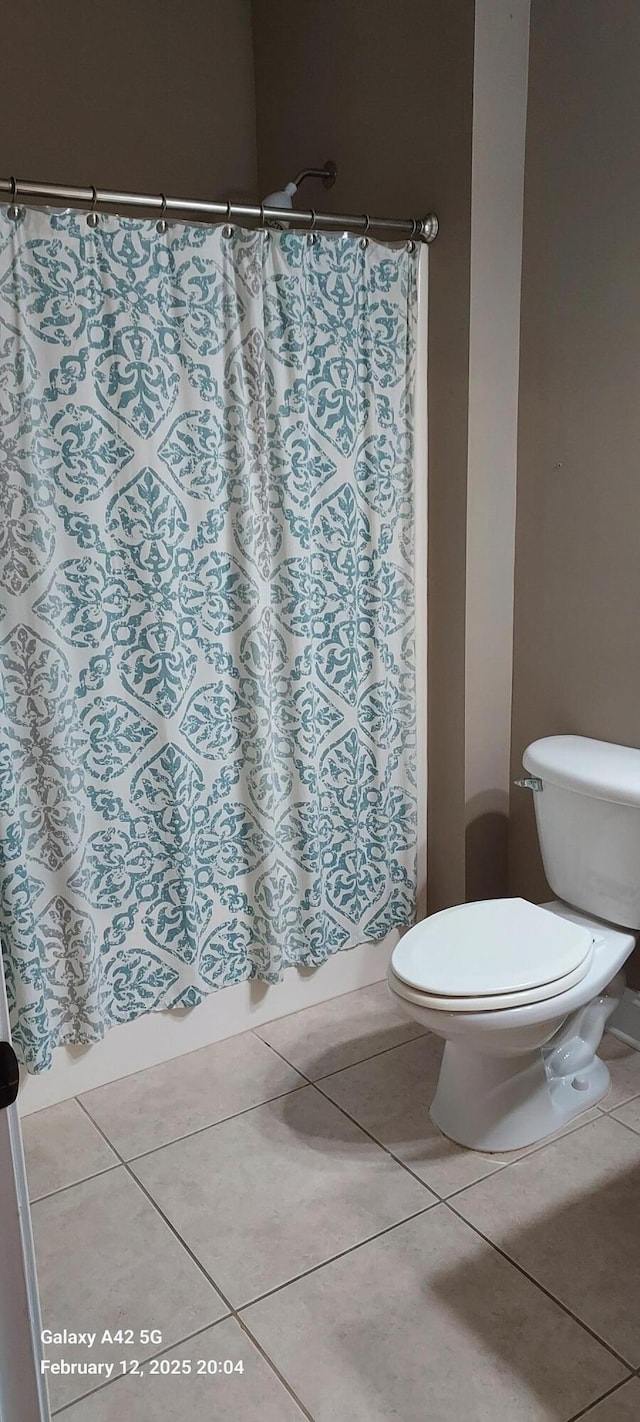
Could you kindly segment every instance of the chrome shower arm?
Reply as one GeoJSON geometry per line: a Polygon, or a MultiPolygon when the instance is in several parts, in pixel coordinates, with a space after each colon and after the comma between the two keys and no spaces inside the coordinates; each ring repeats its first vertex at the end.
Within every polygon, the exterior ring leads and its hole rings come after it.
{"type": "Polygon", "coordinates": [[[312,167],[306,168],[300,171],[293,180],[297,189],[307,177],[321,177],[324,187],[328,189],[334,185],[337,175],[337,167],[334,161],[328,160],[322,168],[312,167]]]}

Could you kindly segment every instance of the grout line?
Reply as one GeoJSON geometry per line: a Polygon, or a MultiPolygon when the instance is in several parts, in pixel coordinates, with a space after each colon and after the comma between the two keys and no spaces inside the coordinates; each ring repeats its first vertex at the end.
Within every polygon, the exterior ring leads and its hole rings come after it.
{"type": "MultiPolygon", "coordinates": [[[[146,1188],[130,1168],[128,1162],[116,1151],[121,1165],[125,1170],[129,1177],[142,1192],[185,1251],[191,1258],[205,1278],[222,1300],[229,1313],[234,1313],[233,1307],[230,1302],[218,1287],[202,1263],[198,1259],[146,1188]]],[[[86,1107],[85,1108],[77,1097],[79,1104],[103,1137],[104,1133],[90,1115],[86,1107]]]]}
{"type": "Polygon", "coordinates": [[[269,1047],[272,1052],[284,1063],[291,1069],[296,1071],[304,1080],[305,1084],[312,1085],[313,1081],[307,1074],[298,1067],[294,1067],[292,1063],[286,1058],[280,1050],[268,1043],[264,1042],[264,1039],[259,1037],[257,1029],[252,1029],[254,1033],[263,1044],[269,1047]]]}
{"type": "MultiPolygon", "coordinates": [[[[381,1056],[413,1043],[424,1037],[432,1037],[436,1035],[428,1030],[424,1030],[411,1037],[379,1050],[348,1064],[347,1066],[335,1068],[329,1072],[324,1073],[318,1077],[309,1077],[300,1067],[296,1066],[278,1049],[268,1042],[263,1043],[269,1047],[289,1066],[300,1074],[311,1084],[321,1081],[381,1056]]],[[[259,1029],[251,1029],[258,1036],[259,1029]]]]}
{"type": "Polygon", "coordinates": [[[207,1281],[213,1288],[227,1309],[228,1313],[235,1313],[233,1306],[228,1298],[218,1286],[206,1268],[153,1197],[140,1179],[128,1168],[127,1163],[123,1162],[124,1167],[133,1181],[163,1221],[183,1249],[196,1265],[207,1281]]]}
{"type": "MultiPolygon", "coordinates": [[[[612,1112],[607,1111],[603,1113],[606,1115],[607,1121],[612,1121],[616,1122],[616,1126],[624,1126],[624,1130],[630,1130],[632,1136],[636,1136],[636,1141],[640,1134],[640,1130],[636,1130],[636,1126],[630,1126],[628,1121],[620,1121],[620,1116],[614,1116],[612,1112]]],[[[615,1106],[616,1111],[622,1111],[622,1106],[615,1106]]],[[[629,1106],[629,1101],[624,1101],[623,1106],[629,1106]]],[[[637,1098],[632,1097],[633,1101],[637,1098]]]]}
{"type": "Polygon", "coordinates": [[[255,1348],[272,1370],[291,1397],[303,1416],[310,1422],[315,1422],[315,1420],[284,1375],[275,1364],[246,1323],[239,1315],[235,1315],[237,1323],[244,1331],[255,1348]]]}
{"type": "MultiPolygon", "coordinates": [[[[579,1420],[586,1416],[603,1401],[614,1394],[627,1384],[630,1378],[625,1378],[611,1388],[583,1409],[571,1417],[567,1422],[579,1422],[579,1420]]],[[[634,1373],[629,1376],[633,1377],[634,1373]]]]}
{"type": "Polygon", "coordinates": [[[119,1158],[113,1164],[100,1170],[96,1171],[89,1175],[81,1177],[64,1185],[40,1195],[36,1196],[30,1198],[29,1203],[30,1207],[50,1198],[66,1190],[100,1177],[119,1168],[120,1164],[119,1158]]]}
{"type": "Polygon", "coordinates": [[[433,1037],[435,1034],[425,1030],[411,1037],[380,1050],[360,1059],[356,1062],[352,1063],[345,1067],[335,1069],[318,1077],[313,1079],[314,1084],[319,1081],[325,1080],[330,1077],[337,1075],[354,1067],[410,1045],[424,1037],[433,1037]]]}
{"type": "Polygon", "coordinates": [[[337,1103],[323,1091],[321,1086],[311,1083],[326,1102],[333,1106],[353,1124],[374,1144],[386,1154],[409,1175],[419,1183],[426,1191],[434,1196],[433,1203],[442,1203],[444,1198],[405,1162],[398,1157],[391,1149],[376,1137],[353,1116],[349,1112],[345,1107],[337,1103]]]}
{"type": "MultiPolygon", "coordinates": [[[[603,1113],[608,1115],[638,1099],[640,1093],[635,1092],[630,1096],[617,1101],[608,1106],[603,1105],[599,1106],[603,1113]]],[[[613,1086],[603,1099],[606,1102],[611,1094],[613,1086]]]]}
{"type": "Polygon", "coordinates": [[[531,1274],[499,1245],[465,1217],[448,1201],[443,1201],[445,1205],[456,1218],[473,1230],[475,1234],[487,1244],[499,1255],[531,1283],[595,1341],[608,1352],[631,1373],[632,1365],[608,1343],[595,1332],[591,1327],[575,1314],[567,1305],[531,1274]]]}
{"type": "Polygon", "coordinates": [[[240,1304],[234,1312],[240,1320],[241,1312],[262,1302],[303,1279],[308,1277],[364,1247],[374,1242],[395,1230],[427,1213],[444,1202],[435,1199],[424,1207],[401,1219],[396,1221],[377,1232],[361,1240],[307,1269],[268,1290],[263,1293],[240,1304]]]}
{"type": "Polygon", "coordinates": [[[126,1157],[126,1161],[130,1163],[137,1161],[182,1142],[186,1141],[215,1127],[243,1116],[266,1105],[285,1098],[307,1088],[309,1084],[305,1079],[301,1084],[277,1095],[255,1103],[238,1111],[222,1117],[184,1134],[154,1146],[133,1156],[126,1157]]]}

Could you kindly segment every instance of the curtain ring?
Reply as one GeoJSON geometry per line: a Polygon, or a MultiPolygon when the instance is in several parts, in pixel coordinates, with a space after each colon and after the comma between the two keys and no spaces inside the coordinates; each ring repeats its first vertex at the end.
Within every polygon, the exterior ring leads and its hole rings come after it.
{"type": "Polygon", "coordinates": [[[412,221],[412,227],[411,238],[412,240],[416,238],[418,234],[420,227],[420,223],[415,217],[412,221]]]}
{"type": "Polygon", "coordinates": [[[270,225],[268,220],[265,215],[264,207],[264,203],[260,203],[260,228],[264,231],[265,241],[270,240],[270,225]]]}
{"type": "Polygon", "coordinates": [[[363,235],[365,236],[369,233],[370,223],[371,220],[369,214],[363,214],[364,221],[365,223],[363,235]]]}
{"type": "Polygon", "coordinates": [[[97,194],[95,186],[92,186],[92,196],[90,208],[86,220],[88,226],[92,228],[96,228],[99,221],[99,216],[95,209],[95,205],[97,201],[97,194]]]}
{"type": "Polygon", "coordinates": [[[160,217],[156,224],[156,229],[159,234],[163,234],[167,231],[168,225],[165,216],[167,201],[166,197],[162,192],[160,196],[162,200],[161,212],[160,217]]]}
{"type": "Polygon", "coordinates": [[[7,212],[9,219],[16,222],[20,216],[20,209],[16,202],[17,192],[17,182],[14,176],[10,177],[11,191],[11,200],[7,212]]]}

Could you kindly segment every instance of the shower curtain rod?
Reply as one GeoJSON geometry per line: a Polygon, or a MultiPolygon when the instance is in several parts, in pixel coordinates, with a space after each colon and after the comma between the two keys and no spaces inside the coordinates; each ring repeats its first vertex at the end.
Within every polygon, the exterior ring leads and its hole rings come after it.
{"type": "Polygon", "coordinates": [[[158,213],[163,223],[170,215],[187,214],[202,218],[242,223],[249,220],[263,226],[275,222],[303,228],[308,231],[346,229],[362,234],[385,232],[390,236],[431,244],[438,232],[438,220],[434,213],[420,218],[403,219],[316,212],[312,210],[301,210],[226,202],[211,202],[195,199],[167,198],[163,195],[136,194],[84,187],[52,185],[10,178],[0,180],[0,193],[6,193],[14,206],[20,201],[56,200],[74,205],[88,204],[94,224],[98,221],[97,207],[120,209],[130,207],[145,208],[158,213]]]}

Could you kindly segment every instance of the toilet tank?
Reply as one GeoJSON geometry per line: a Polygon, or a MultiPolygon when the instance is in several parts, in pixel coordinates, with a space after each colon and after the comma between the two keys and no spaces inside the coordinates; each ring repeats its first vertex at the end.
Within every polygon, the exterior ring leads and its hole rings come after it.
{"type": "Polygon", "coordinates": [[[640,929],[640,750],[578,736],[567,735],[542,738],[526,748],[522,762],[529,775],[542,783],[533,796],[538,834],[546,877],[554,894],[575,907],[619,926],[640,929]]]}

